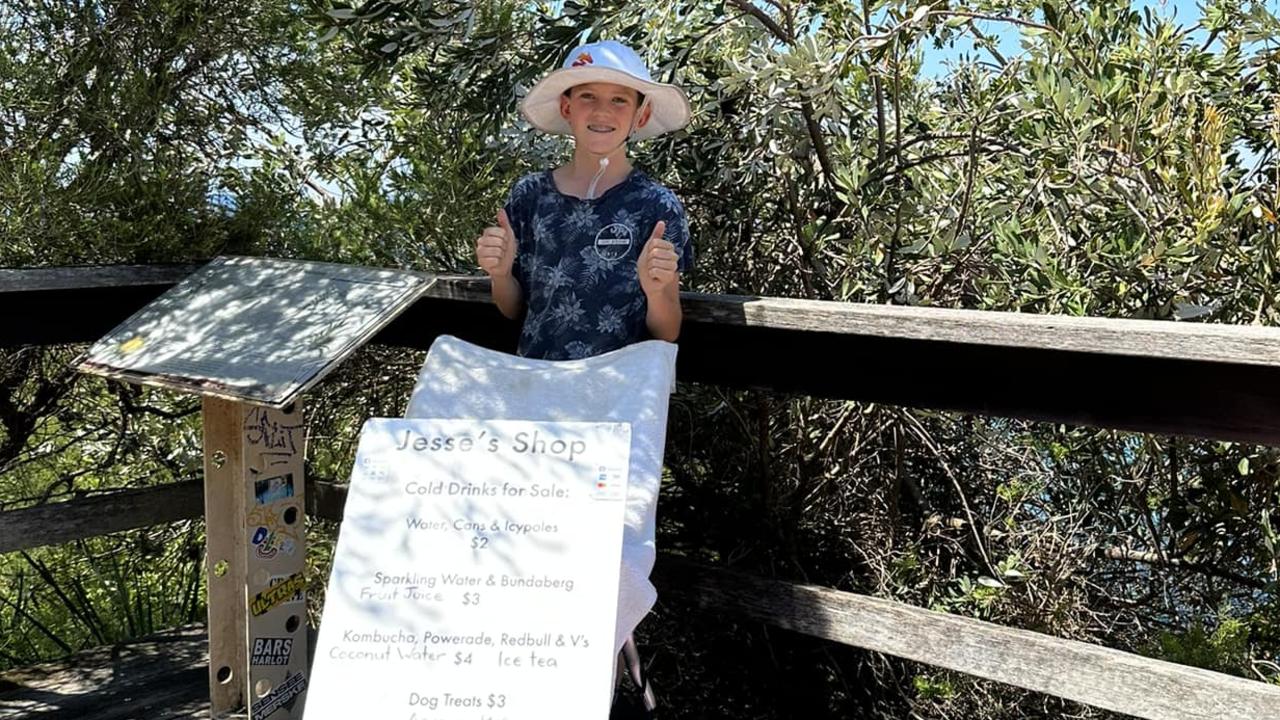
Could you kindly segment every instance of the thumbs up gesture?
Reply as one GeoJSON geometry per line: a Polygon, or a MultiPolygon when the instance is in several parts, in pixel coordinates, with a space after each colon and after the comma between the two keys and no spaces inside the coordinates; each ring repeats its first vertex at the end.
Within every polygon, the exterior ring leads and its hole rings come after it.
{"type": "Polygon", "coordinates": [[[654,297],[678,292],[678,258],[674,245],[663,238],[666,227],[665,221],[658,221],[641,251],[637,264],[637,269],[642,289],[648,297],[654,297]]]}
{"type": "Polygon", "coordinates": [[[476,242],[476,256],[479,266],[492,278],[510,277],[516,248],[514,234],[504,209],[500,209],[496,218],[497,226],[486,227],[476,242]]]}

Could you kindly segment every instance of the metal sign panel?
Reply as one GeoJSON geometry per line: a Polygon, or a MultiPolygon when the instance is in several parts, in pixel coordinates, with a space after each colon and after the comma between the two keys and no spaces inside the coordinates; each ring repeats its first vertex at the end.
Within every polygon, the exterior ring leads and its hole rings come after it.
{"type": "Polygon", "coordinates": [[[288,405],[412,303],[433,283],[433,277],[415,272],[269,258],[219,257],[182,281],[95,343],[78,365],[82,371],[128,381],[276,407],[288,405]]]}

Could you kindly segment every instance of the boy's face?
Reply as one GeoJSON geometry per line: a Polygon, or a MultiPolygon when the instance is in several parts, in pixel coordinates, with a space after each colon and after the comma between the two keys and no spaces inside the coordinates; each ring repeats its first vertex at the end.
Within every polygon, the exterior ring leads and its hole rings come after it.
{"type": "Polygon", "coordinates": [[[576,142],[583,149],[604,154],[612,152],[626,139],[635,118],[635,128],[643,127],[648,121],[651,109],[646,107],[640,117],[636,117],[639,93],[634,89],[618,84],[599,82],[572,87],[568,97],[562,95],[560,99],[560,112],[570,125],[576,142]]]}

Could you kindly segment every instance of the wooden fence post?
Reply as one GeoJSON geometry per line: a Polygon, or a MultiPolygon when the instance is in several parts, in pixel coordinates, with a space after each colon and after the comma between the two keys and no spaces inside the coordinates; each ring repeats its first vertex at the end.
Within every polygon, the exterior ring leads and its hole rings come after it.
{"type": "Polygon", "coordinates": [[[306,684],[305,526],[303,461],[305,456],[305,426],[298,402],[283,411],[205,396],[204,403],[205,492],[208,556],[208,606],[211,704],[214,717],[248,708],[251,717],[296,718],[300,716],[306,684]]]}

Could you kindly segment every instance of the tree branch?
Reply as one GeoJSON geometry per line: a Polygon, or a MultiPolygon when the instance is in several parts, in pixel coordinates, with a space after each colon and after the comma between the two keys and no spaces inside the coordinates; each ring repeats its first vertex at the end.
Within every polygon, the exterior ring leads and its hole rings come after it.
{"type": "Polygon", "coordinates": [[[1218,568],[1211,565],[1190,562],[1179,558],[1162,558],[1158,553],[1141,551],[1126,547],[1116,547],[1099,548],[1099,555],[1108,559],[1142,563],[1158,567],[1176,568],[1235,582],[1254,589],[1262,590],[1268,587],[1268,583],[1261,580],[1218,568]]]}
{"type": "Polygon", "coordinates": [[[788,44],[793,44],[795,39],[766,12],[748,0],[731,0],[732,4],[761,23],[772,35],[788,44]]]}

